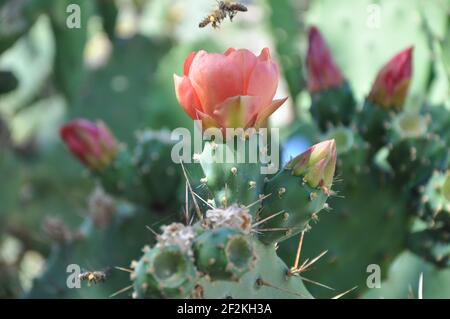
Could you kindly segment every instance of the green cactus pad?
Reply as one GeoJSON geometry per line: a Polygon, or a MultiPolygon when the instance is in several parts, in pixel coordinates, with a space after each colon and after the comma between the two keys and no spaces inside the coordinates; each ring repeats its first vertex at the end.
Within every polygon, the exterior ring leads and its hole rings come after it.
{"type": "MultiPolygon", "coordinates": [[[[200,196],[207,200],[213,200],[217,206],[227,206],[227,203],[236,203],[244,205],[248,205],[258,200],[258,196],[262,188],[264,175],[261,174],[261,163],[249,163],[248,158],[250,151],[248,140],[243,143],[244,146],[246,159],[244,164],[237,161],[237,155],[233,163],[223,163],[224,161],[220,159],[219,154],[224,154],[228,150],[232,150],[225,144],[220,144],[206,143],[202,153],[198,158],[201,167],[201,171],[193,176],[192,181],[200,196]]],[[[252,210],[258,206],[254,205],[252,210]]]]}
{"type": "Polygon", "coordinates": [[[154,209],[159,210],[170,205],[178,206],[177,196],[175,195],[181,182],[181,167],[174,163],[171,157],[171,151],[174,143],[170,138],[170,133],[166,130],[153,131],[147,130],[137,134],[138,140],[135,148],[133,152],[124,147],[119,152],[114,161],[104,170],[97,174],[104,188],[109,192],[117,196],[121,196],[129,200],[154,209]]]}
{"type": "Polygon", "coordinates": [[[111,164],[102,171],[96,174],[103,187],[107,192],[120,197],[124,197],[129,200],[136,201],[142,201],[142,197],[141,190],[136,188],[139,184],[137,169],[132,156],[127,148],[122,148],[118,153],[115,159],[111,163],[111,164]]]}
{"type": "Polygon", "coordinates": [[[364,104],[363,108],[359,114],[358,123],[358,128],[363,138],[370,143],[371,149],[371,154],[375,154],[379,148],[386,144],[387,132],[391,119],[394,114],[388,110],[384,109],[366,101],[364,104]]]}
{"type": "MultiPolygon", "coordinates": [[[[319,222],[312,227],[305,235],[302,253],[305,257],[312,258],[327,250],[327,254],[320,260],[316,267],[307,273],[308,278],[329,286],[339,291],[344,291],[358,285],[358,288],[348,296],[356,296],[367,288],[366,281],[368,275],[367,268],[370,264],[380,265],[384,277],[386,268],[399,252],[404,248],[408,226],[407,212],[405,208],[405,197],[399,197],[392,185],[377,180],[375,174],[362,171],[358,174],[353,176],[353,180],[336,183],[334,189],[338,195],[327,200],[331,208],[330,213],[322,214],[319,222]]],[[[283,259],[287,261],[292,260],[292,252],[296,249],[298,242],[297,238],[293,238],[285,243],[281,243],[278,252],[283,259]]],[[[312,284],[307,287],[315,297],[326,298],[332,297],[334,292],[312,284]]]]}
{"type": "Polygon", "coordinates": [[[145,192],[147,200],[152,207],[162,207],[174,201],[174,194],[181,182],[181,177],[182,171],[180,166],[175,164],[171,156],[172,147],[175,143],[170,137],[170,131],[166,130],[152,131],[154,130],[146,130],[137,134],[138,138],[137,144],[134,151],[134,161],[138,171],[138,178],[142,187],[145,192]]]}
{"type": "MultiPolygon", "coordinates": [[[[228,281],[211,281],[204,278],[199,280],[198,286],[202,292],[202,298],[220,298],[263,299],[274,299],[278,298],[285,299],[311,299],[312,297],[304,285],[301,278],[297,276],[288,276],[289,268],[278,256],[274,245],[265,245],[255,239],[253,242],[256,258],[255,267],[240,278],[238,282],[228,281]]],[[[295,249],[290,256],[294,259],[295,249]]]]}
{"type": "Polygon", "coordinates": [[[292,175],[290,170],[283,169],[280,173],[265,183],[264,194],[269,196],[263,200],[261,209],[258,215],[257,221],[267,220],[258,227],[260,241],[267,243],[271,243],[283,241],[308,228],[311,220],[316,220],[316,214],[325,207],[328,196],[323,189],[313,188],[302,181],[302,178],[292,175]]]}
{"type": "Polygon", "coordinates": [[[329,127],[341,125],[349,126],[356,111],[356,102],[353,96],[352,91],[348,83],[344,83],[342,86],[318,92],[311,95],[312,99],[311,112],[313,117],[322,131],[326,131],[329,127]]]}
{"type": "Polygon", "coordinates": [[[446,145],[442,139],[436,135],[428,135],[423,137],[403,139],[393,145],[389,152],[387,159],[395,175],[396,182],[402,185],[413,186],[425,183],[434,170],[445,170],[449,157],[449,151],[446,145]]]}

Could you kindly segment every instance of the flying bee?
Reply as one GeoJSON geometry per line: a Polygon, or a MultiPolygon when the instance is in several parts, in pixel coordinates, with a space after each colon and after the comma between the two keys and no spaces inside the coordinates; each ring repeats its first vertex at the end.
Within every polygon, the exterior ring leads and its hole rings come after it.
{"type": "Polygon", "coordinates": [[[247,8],[242,4],[235,2],[222,1],[218,1],[218,9],[215,10],[206,17],[199,23],[199,28],[203,28],[210,24],[211,24],[213,28],[218,28],[221,22],[228,16],[231,22],[238,12],[246,12],[247,8]]]}
{"type": "Polygon", "coordinates": [[[220,24],[226,17],[226,12],[222,10],[218,9],[212,12],[199,23],[199,27],[202,28],[206,27],[207,25],[211,24],[213,28],[218,28],[220,24]]]}
{"type": "Polygon", "coordinates": [[[232,2],[220,1],[219,6],[220,9],[227,13],[230,19],[231,22],[238,12],[247,12],[248,10],[246,6],[240,3],[236,2],[232,2]]]}
{"type": "Polygon", "coordinates": [[[100,282],[105,282],[107,277],[107,274],[108,270],[104,270],[106,271],[88,271],[84,272],[79,275],[79,280],[83,281],[87,281],[89,288],[92,284],[96,284],[100,282]]]}

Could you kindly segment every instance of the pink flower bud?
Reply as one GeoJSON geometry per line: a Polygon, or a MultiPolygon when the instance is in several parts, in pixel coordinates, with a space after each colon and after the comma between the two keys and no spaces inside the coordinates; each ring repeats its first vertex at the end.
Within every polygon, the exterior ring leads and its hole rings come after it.
{"type": "Polygon", "coordinates": [[[328,192],[330,190],[333,180],[336,163],[336,147],[335,140],[333,139],[315,144],[306,151],[289,162],[287,168],[292,170],[294,176],[302,176],[304,181],[312,187],[320,187],[324,189],[328,192]]]}
{"type": "Polygon", "coordinates": [[[118,151],[117,142],[105,124],[101,121],[94,123],[84,119],[77,119],[63,126],[60,130],[60,135],[62,139],[71,152],[86,166],[92,170],[98,171],[103,169],[108,166],[115,157],[118,151]]]}
{"type": "Polygon", "coordinates": [[[368,97],[369,101],[379,106],[386,108],[394,108],[399,109],[403,106],[409,87],[412,74],[412,56],[413,48],[411,47],[402,51],[393,57],[379,72],[373,85],[370,93],[368,97]]]}
{"type": "Polygon", "coordinates": [[[324,40],[319,31],[316,27],[311,27],[309,31],[309,46],[307,54],[306,64],[308,73],[307,83],[308,85],[308,89],[311,93],[336,87],[341,86],[345,81],[339,69],[334,62],[330,52],[324,40]]]}

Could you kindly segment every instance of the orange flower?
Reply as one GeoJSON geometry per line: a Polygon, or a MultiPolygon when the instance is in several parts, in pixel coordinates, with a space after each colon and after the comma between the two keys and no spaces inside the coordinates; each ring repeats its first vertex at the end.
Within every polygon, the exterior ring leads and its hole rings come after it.
{"type": "Polygon", "coordinates": [[[393,57],[379,72],[368,97],[368,101],[385,108],[395,108],[400,109],[404,104],[412,75],[412,54],[413,48],[411,47],[402,51],[393,57]]]}
{"type": "Polygon", "coordinates": [[[195,120],[201,120],[203,129],[214,127],[222,129],[229,128],[248,128],[252,127],[259,128],[264,126],[268,117],[285,102],[287,98],[279,100],[273,100],[277,89],[279,78],[278,66],[271,58],[269,49],[265,48],[258,57],[248,50],[244,49],[237,50],[229,49],[223,54],[211,54],[204,51],[194,52],[189,55],[184,64],[183,76],[174,75],[175,88],[178,101],[190,117],[195,120]]]}
{"type": "Polygon", "coordinates": [[[307,55],[306,63],[308,74],[307,85],[308,83],[308,89],[311,93],[340,86],[345,81],[338,67],[336,66],[323,38],[319,31],[316,27],[311,27],[309,31],[309,45],[307,55]]]}

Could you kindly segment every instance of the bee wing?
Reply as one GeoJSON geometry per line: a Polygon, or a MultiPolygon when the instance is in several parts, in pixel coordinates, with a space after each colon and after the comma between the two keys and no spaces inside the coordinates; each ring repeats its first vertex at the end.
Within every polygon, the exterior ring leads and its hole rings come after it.
{"type": "Polygon", "coordinates": [[[107,266],[107,267],[103,269],[103,274],[104,272],[105,276],[109,276],[112,272],[112,268],[111,266],[107,266]]]}

